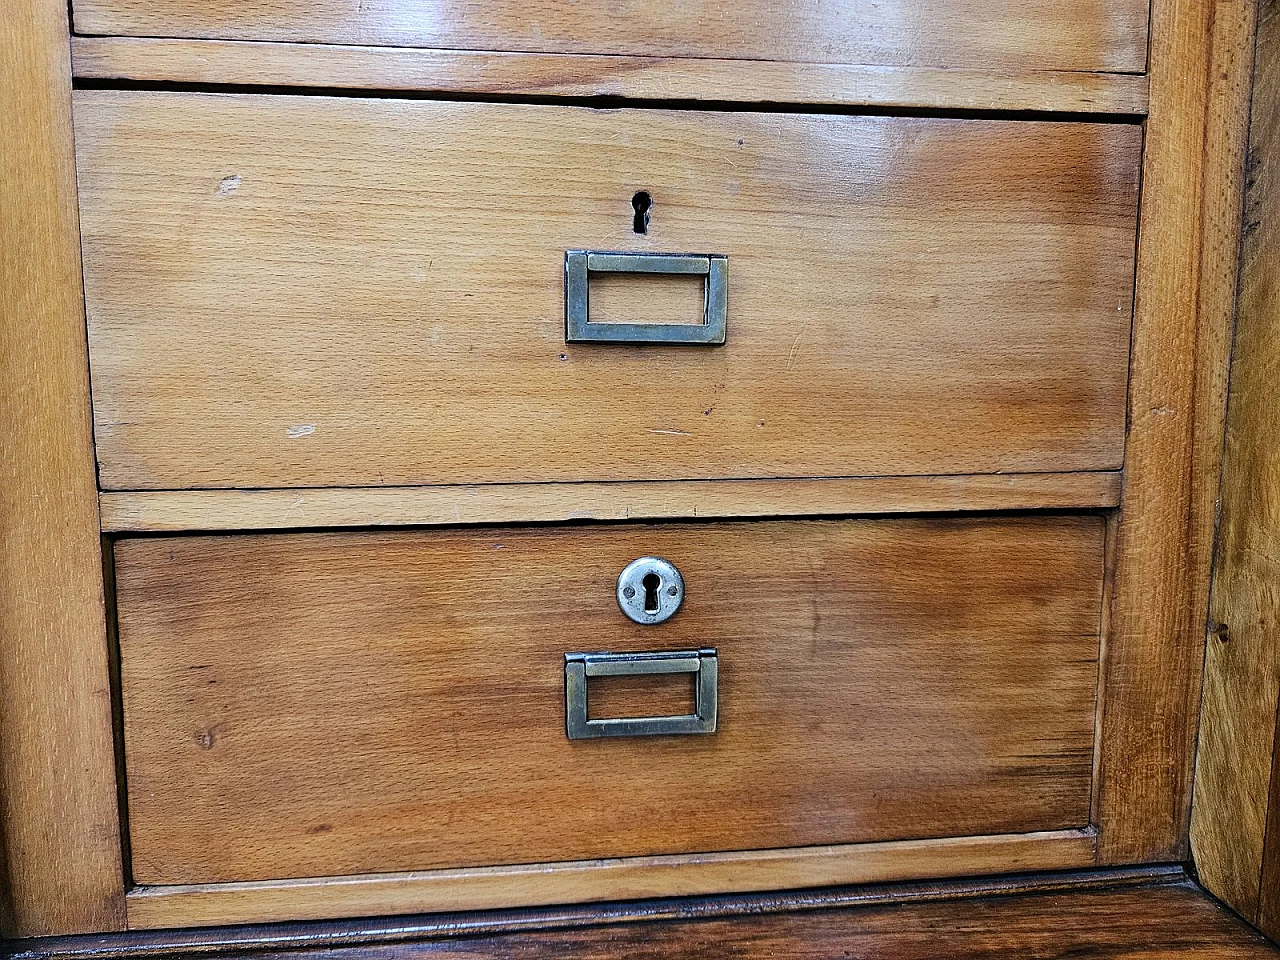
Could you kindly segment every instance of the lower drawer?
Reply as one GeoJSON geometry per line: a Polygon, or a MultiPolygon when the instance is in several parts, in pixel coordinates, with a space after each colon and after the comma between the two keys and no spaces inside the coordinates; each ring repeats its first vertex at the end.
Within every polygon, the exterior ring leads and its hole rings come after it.
{"type": "MultiPolygon", "coordinates": [[[[1097,517],[862,520],[156,538],[117,541],[115,548],[132,873],[140,884],[197,883],[1049,830],[1088,823],[1104,550],[1104,523],[1097,517]],[[716,648],[719,669],[717,730],[709,734],[571,740],[566,736],[565,653],[577,651],[670,651],[716,648]],[[639,625],[622,616],[615,593],[618,571],[642,554],[666,557],[684,574],[684,606],[662,625],[639,625]]],[[[689,712],[690,674],[588,680],[592,717],[689,712]]]]}

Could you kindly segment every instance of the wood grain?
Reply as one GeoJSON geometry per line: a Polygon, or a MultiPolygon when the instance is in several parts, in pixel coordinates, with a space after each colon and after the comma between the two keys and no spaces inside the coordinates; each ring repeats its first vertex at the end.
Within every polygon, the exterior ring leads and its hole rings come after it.
{"type": "Polygon", "coordinates": [[[104,489],[375,485],[1072,471],[1119,468],[1122,459],[1140,131],[1133,125],[647,111],[310,97],[163,94],[94,90],[76,93],[86,276],[100,477],[104,489]],[[579,248],[713,251],[729,254],[729,342],[716,349],[563,343],[563,251],[579,248]],[[632,195],[649,189],[655,202],[648,236],[633,233],[632,195]]]}
{"type": "Polygon", "coordinates": [[[1151,83],[1143,166],[1143,186],[1124,487],[1118,536],[1115,596],[1105,659],[1097,809],[1102,864],[1181,860],[1186,855],[1196,720],[1205,633],[1191,610],[1201,592],[1193,580],[1204,571],[1197,563],[1191,512],[1197,405],[1197,357],[1201,268],[1205,244],[1219,242],[1206,231],[1230,226],[1220,217],[1205,225],[1206,132],[1214,0],[1155,0],[1152,10],[1151,83]]]}
{"type": "Polygon", "coordinates": [[[102,530],[113,533],[283,529],[343,526],[431,525],[598,520],[848,515],[998,510],[1111,508],[1119,504],[1120,474],[1112,472],[1095,473],[812,479],[757,481],[682,481],[557,484],[493,484],[458,487],[194,491],[142,491],[100,494],[102,530]]]}
{"type": "MultiPolygon", "coordinates": [[[[1267,846],[1280,840],[1267,831],[1269,790],[1273,790],[1273,754],[1280,683],[1280,601],[1274,587],[1280,569],[1280,464],[1275,385],[1280,369],[1280,293],[1275,286],[1275,263],[1280,247],[1280,164],[1275,155],[1280,142],[1280,25],[1274,4],[1263,4],[1260,13],[1248,158],[1248,184],[1240,266],[1239,298],[1221,491],[1221,518],[1210,620],[1213,626],[1207,651],[1192,838],[1197,867],[1210,890],[1250,920],[1260,922],[1260,888],[1267,846]]],[[[1268,927],[1280,933],[1280,923],[1268,927]]]]}
{"type": "Polygon", "coordinates": [[[1220,487],[1230,361],[1234,333],[1242,217],[1257,0],[1215,0],[1209,73],[1210,85],[1206,109],[1206,141],[1203,177],[1206,187],[1203,194],[1199,329],[1197,335],[1196,380],[1189,538],[1189,555],[1192,586],[1190,608],[1191,630],[1203,630],[1207,623],[1220,487]]]}
{"type": "Polygon", "coordinates": [[[101,565],[79,259],[65,3],[54,0],[14,0],[0,20],[0,113],[4,118],[0,168],[0,503],[0,811],[1,856],[0,933],[12,936],[120,929],[124,920],[101,565]]]}
{"type": "Polygon", "coordinates": [[[1088,824],[1103,544],[1100,518],[989,520],[798,521],[731,524],[122,540],[115,548],[133,875],[142,884],[200,883],[1064,829],[1088,824]],[[711,645],[720,648],[720,727],[714,736],[571,742],[564,735],[563,654],[571,650],[688,649],[711,645]],[[678,616],[657,629],[632,624],[616,610],[615,576],[631,559],[647,554],[668,557],[684,574],[688,596],[678,616]]]}
{"type": "Polygon", "coordinates": [[[977,877],[1014,871],[1040,871],[1079,868],[1091,863],[1096,849],[1092,831],[1061,831],[1010,836],[975,837],[609,860],[300,880],[136,888],[127,897],[130,929],[141,930],[263,922],[282,918],[317,919],[350,916],[370,917],[443,910],[473,910],[656,897],[872,883],[895,880],[977,877]]]}
{"type": "MultiPolygon", "coordinates": [[[[517,957],[526,960],[608,960],[622,956],[644,960],[671,960],[689,957],[724,960],[786,957],[795,960],[828,960],[833,957],[856,957],[862,960],[979,960],[1014,957],[1042,960],[1085,960],[1122,957],[1128,960],[1258,960],[1280,956],[1279,950],[1206,896],[1190,882],[1147,887],[1083,890],[1062,894],[1037,894],[808,912],[803,914],[689,920],[659,924],[618,924],[599,927],[402,943],[389,947],[373,944],[348,945],[319,952],[286,948],[265,953],[266,960],[409,960],[432,957],[468,958],[517,957]]],[[[260,957],[264,954],[236,951],[228,958],[260,957]]]]}
{"type": "Polygon", "coordinates": [[[1280,937],[1280,892],[1276,891],[1280,884],[1280,716],[1278,716],[1272,742],[1270,779],[1268,791],[1266,822],[1255,924],[1274,940],[1280,937]]]}
{"type": "Polygon", "coordinates": [[[72,38],[73,71],[76,78],[261,86],[343,88],[509,96],[614,97],[647,100],[672,100],[1083,113],[1144,114],[1148,105],[1146,75],[1042,70],[997,71],[988,64],[972,69],[639,56],[603,56],[215,40],[88,36],[72,38]]]}
{"type": "Polygon", "coordinates": [[[737,917],[739,923],[750,923],[749,916],[798,914],[821,909],[862,908],[890,904],[909,909],[912,905],[1015,895],[1065,895],[1093,889],[1115,890],[1185,883],[1188,875],[1180,866],[1161,865],[1099,870],[1054,871],[985,877],[868,884],[771,892],[757,892],[519,908],[267,924],[242,924],[214,928],[174,928],[89,936],[79,935],[39,938],[12,945],[12,960],[50,960],[74,957],[83,960],[120,960],[158,956],[176,958],[195,953],[217,956],[242,949],[267,950],[273,949],[318,950],[332,947],[381,945],[389,951],[420,940],[526,932],[547,929],[579,929],[622,923],[737,917]]]}
{"type": "Polygon", "coordinates": [[[743,1],[730,5],[703,0],[674,4],[645,0],[594,6],[546,0],[441,0],[425,6],[418,0],[367,0],[357,6],[338,0],[320,0],[283,4],[269,0],[78,0],[73,4],[76,32],[85,34],[342,43],[480,50],[762,60],[990,69],[1008,68],[1142,73],[1146,60],[1147,5],[1139,0],[893,0],[876,4],[743,1]]]}

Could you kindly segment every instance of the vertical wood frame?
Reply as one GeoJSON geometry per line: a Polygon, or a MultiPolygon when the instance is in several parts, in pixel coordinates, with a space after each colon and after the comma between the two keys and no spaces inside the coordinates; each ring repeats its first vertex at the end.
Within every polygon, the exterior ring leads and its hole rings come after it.
{"type": "Polygon", "coordinates": [[[7,0],[0,24],[0,114],[4,119],[0,167],[0,590],[0,826],[3,832],[3,934],[15,936],[118,930],[124,927],[124,894],[116,792],[95,469],[92,445],[71,118],[69,41],[64,0],[7,0]]]}
{"type": "Polygon", "coordinates": [[[1249,0],[1154,0],[1149,64],[1150,98],[1144,157],[1125,478],[1118,543],[1114,604],[1104,666],[1100,758],[1096,804],[1100,862],[1110,864],[1186,858],[1211,550],[1233,300],[1239,193],[1229,174],[1240,151],[1241,68],[1252,30],[1249,0]]]}
{"type": "Polygon", "coordinates": [[[1275,587],[1280,568],[1280,406],[1275,387],[1280,361],[1280,291],[1275,282],[1275,263],[1280,251],[1280,20],[1280,2],[1263,0],[1258,9],[1257,50],[1253,78],[1237,325],[1222,477],[1222,516],[1213,588],[1191,836],[1194,857],[1201,881],[1219,898],[1272,936],[1280,936],[1280,731],[1276,725],[1280,688],[1280,593],[1275,587]]]}

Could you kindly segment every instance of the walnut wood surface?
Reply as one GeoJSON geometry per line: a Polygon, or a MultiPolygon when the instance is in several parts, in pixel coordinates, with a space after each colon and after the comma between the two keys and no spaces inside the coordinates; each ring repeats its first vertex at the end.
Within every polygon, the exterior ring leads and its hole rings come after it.
{"type": "Polygon", "coordinates": [[[244,41],[97,36],[72,38],[73,71],[77,78],[268,86],[285,86],[485,94],[506,96],[619,97],[648,100],[678,100],[1085,113],[1145,114],[1147,102],[1146,75],[1071,71],[970,69],[637,56],[601,56],[244,41]]]}
{"type": "MultiPolygon", "coordinates": [[[[416,957],[489,958],[497,956],[567,960],[604,960],[623,956],[640,960],[695,957],[717,960],[787,957],[791,960],[829,960],[833,957],[856,957],[862,960],[971,960],[1015,957],[1042,960],[1196,958],[1228,960],[1277,957],[1280,951],[1187,883],[1118,891],[1083,891],[1064,896],[1031,895],[911,906],[885,906],[794,915],[676,922],[657,925],[638,924],[401,945],[390,949],[368,946],[331,950],[324,955],[333,960],[403,960],[416,957]]],[[[271,955],[274,960],[320,960],[304,951],[283,951],[271,955]]]]}
{"type": "MultiPolygon", "coordinates": [[[[333,960],[398,960],[417,957],[490,958],[497,956],[567,960],[604,960],[623,956],[640,960],[695,957],[717,960],[785,957],[794,960],[828,960],[833,957],[857,957],[861,960],[971,960],[1015,957],[1060,960],[1101,957],[1239,960],[1280,956],[1280,951],[1213,903],[1189,883],[1119,891],[1083,891],[1065,896],[1032,895],[904,907],[886,906],[793,915],[677,922],[658,925],[637,924],[403,945],[390,950],[371,946],[331,950],[324,955],[333,960]]],[[[304,951],[281,951],[272,960],[320,960],[304,951]]]]}
{"type": "Polygon", "coordinates": [[[123,540],[115,546],[133,876],[142,884],[193,883],[1051,830],[1088,823],[1104,525],[1097,517],[1040,519],[762,522],[737,524],[123,540]],[[569,742],[564,735],[563,654],[571,650],[686,649],[710,645],[720,648],[720,730],[713,736],[569,742]],[[616,610],[614,579],[627,561],[645,554],[665,555],[684,572],[688,594],[680,614],[657,629],[633,625],[616,610]]]}
{"type": "Polygon", "coordinates": [[[1203,610],[1192,610],[1204,593],[1194,580],[1205,571],[1199,553],[1204,526],[1193,510],[1202,460],[1196,461],[1197,357],[1203,344],[1211,361],[1222,356],[1211,341],[1218,314],[1200,321],[1200,283],[1206,244],[1222,243],[1218,230],[1232,230],[1226,217],[1204,221],[1206,157],[1222,145],[1209,139],[1208,108],[1217,85],[1210,83],[1214,0],[1155,0],[1153,5],[1149,111],[1143,159],[1142,200],[1125,471],[1115,569],[1115,593],[1103,669],[1101,742],[1096,809],[1101,863],[1180,860],[1187,855],[1194,745],[1204,647],[1203,610]]]}
{"type": "Polygon", "coordinates": [[[1239,295],[1221,493],[1222,512],[1210,618],[1212,627],[1207,653],[1192,838],[1197,867],[1207,886],[1236,910],[1275,934],[1280,934],[1275,888],[1280,881],[1280,831],[1273,830],[1269,807],[1276,807],[1275,745],[1278,691],[1280,687],[1280,600],[1274,587],[1280,572],[1280,429],[1275,386],[1280,368],[1280,294],[1275,281],[1280,242],[1280,17],[1274,2],[1260,5],[1250,128],[1244,234],[1241,247],[1239,295]]]}
{"type": "Polygon", "coordinates": [[[12,0],[0,18],[0,281],[0,838],[0,935],[28,935],[121,929],[124,919],[102,578],[78,244],[65,4],[56,0],[12,0]]]}
{"type": "Polygon", "coordinates": [[[684,479],[1097,470],[1121,466],[1140,131],[1135,125],[651,111],[284,96],[219,96],[94,90],[76,93],[84,249],[100,480],[105,489],[387,485],[508,481],[684,479]],[[729,337],[723,348],[564,344],[563,251],[571,248],[704,251],[729,254],[729,337]],[[633,233],[632,194],[646,188],[655,202],[648,236],[633,233]]]}
{"type": "Polygon", "coordinates": [[[514,522],[879,514],[1001,510],[1109,508],[1118,505],[1121,481],[1118,472],[1093,473],[718,481],[673,481],[555,484],[494,484],[454,487],[185,491],[139,491],[100,494],[101,523],[106,532],[165,532],[405,525],[451,525],[514,522]]]}
{"type": "Polygon", "coordinates": [[[312,0],[284,4],[270,0],[75,0],[73,7],[77,33],[153,37],[195,37],[435,47],[454,49],[765,60],[883,65],[1142,72],[1146,61],[1147,4],[1138,0],[894,0],[874,4],[744,1],[731,4],[694,0],[678,4],[649,0],[593,5],[552,0],[456,0],[367,0],[357,5],[339,0],[312,0]]]}
{"type": "Polygon", "coordinates": [[[596,957],[823,958],[853,956],[875,960],[1006,958],[1085,960],[1089,958],[1269,958],[1280,952],[1182,876],[1143,875],[1130,871],[1108,876],[1093,873],[1026,876],[935,884],[905,884],[799,893],[634,902],[594,906],[305,924],[286,924],[212,930],[148,932],[101,938],[63,938],[19,944],[13,960],[116,960],[193,955],[270,960],[398,960],[426,956],[543,957],[596,957]]]}

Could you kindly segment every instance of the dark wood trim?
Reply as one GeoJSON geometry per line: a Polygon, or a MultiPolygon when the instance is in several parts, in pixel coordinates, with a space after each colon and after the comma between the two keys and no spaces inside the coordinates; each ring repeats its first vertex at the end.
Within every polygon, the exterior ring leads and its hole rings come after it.
{"type": "Polygon", "coordinates": [[[11,943],[11,960],[52,960],[69,957],[78,960],[131,960],[188,955],[219,956],[246,950],[317,950],[375,944],[406,943],[445,938],[488,936],[533,931],[577,929],[620,923],[741,917],[893,904],[904,905],[1022,894],[1059,894],[1073,891],[1187,883],[1182,865],[1161,865],[1123,869],[1024,874],[975,880],[867,885],[793,892],[645,900],[604,904],[477,912],[449,913],[375,919],[265,924],[181,930],[141,931],[108,935],[52,937],[11,943]]]}
{"type": "Polygon", "coordinates": [[[410,917],[397,920],[330,922],[50,939],[11,944],[13,960],[138,960],[159,957],[257,958],[261,960],[406,960],[444,955],[453,958],[511,957],[598,960],[620,956],[656,959],[784,956],[798,960],[825,960],[837,956],[856,956],[863,960],[963,960],[1007,956],[1078,960],[1089,957],[1162,958],[1278,958],[1280,952],[1197,887],[1177,865],[1119,870],[1017,876],[979,882],[891,885],[791,894],[658,900],[597,906],[410,917]]]}

